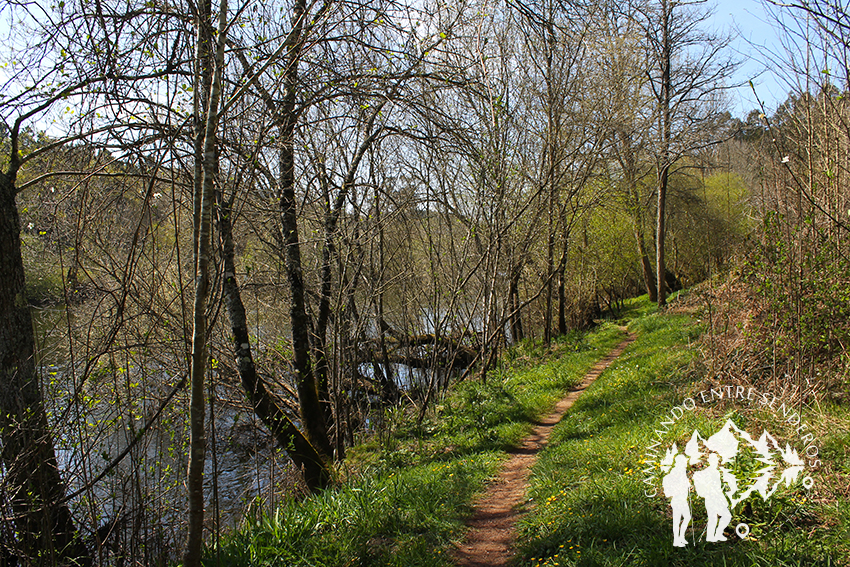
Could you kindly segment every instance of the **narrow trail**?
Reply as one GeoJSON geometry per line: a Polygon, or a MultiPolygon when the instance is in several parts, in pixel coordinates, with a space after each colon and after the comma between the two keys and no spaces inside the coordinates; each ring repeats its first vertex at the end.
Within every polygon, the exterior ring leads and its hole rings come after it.
{"type": "Polygon", "coordinates": [[[512,544],[514,539],[516,522],[523,512],[521,506],[526,498],[530,470],[537,458],[538,452],[545,446],[554,427],[581,394],[625,349],[636,337],[631,333],[627,337],[587,372],[581,383],[557,404],[552,412],[538,423],[530,435],[523,439],[519,446],[509,451],[510,457],[496,478],[489,485],[486,493],[476,502],[473,516],[467,523],[470,530],[465,541],[453,552],[458,567],[497,567],[506,566],[513,555],[512,544]]]}

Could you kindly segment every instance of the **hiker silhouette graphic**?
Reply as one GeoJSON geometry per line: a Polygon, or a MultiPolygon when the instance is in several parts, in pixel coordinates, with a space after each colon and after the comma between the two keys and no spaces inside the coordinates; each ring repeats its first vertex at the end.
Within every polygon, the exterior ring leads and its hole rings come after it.
{"type": "Polygon", "coordinates": [[[687,474],[688,457],[683,454],[676,454],[675,463],[671,470],[663,477],[662,486],[666,497],[671,498],[671,505],[673,516],[673,524],[674,546],[683,547],[688,543],[684,536],[692,516],[688,499],[691,484],[687,474]]]}
{"type": "MultiPolygon", "coordinates": [[[[791,488],[805,468],[805,462],[787,442],[784,447],[766,429],[756,438],[738,427],[728,418],[723,426],[707,439],[694,429],[682,452],[674,442],[660,460],[663,493],[670,501],[673,523],[673,546],[687,547],[686,532],[693,518],[690,499],[691,488],[703,500],[707,521],[705,535],[705,542],[727,542],[724,532],[732,520],[732,511],[743,501],[757,493],[766,502],[782,484],[791,488]],[[757,464],[757,468],[750,472],[742,471],[740,462],[757,464]],[[739,479],[736,474],[744,473],[739,479]]],[[[736,526],[735,533],[743,540],[749,533],[749,526],[743,523],[736,526]]],[[[803,486],[809,488],[814,484],[810,476],[803,479],[803,486]]],[[[700,534],[694,533],[692,538],[697,539],[700,534]]]]}
{"type": "Polygon", "coordinates": [[[711,452],[708,457],[708,467],[693,474],[693,482],[695,491],[704,501],[707,517],[707,526],[706,541],[710,542],[723,541],[727,539],[722,533],[731,520],[732,516],[729,507],[729,502],[724,493],[719,464],[719,454],[711,452]]]}

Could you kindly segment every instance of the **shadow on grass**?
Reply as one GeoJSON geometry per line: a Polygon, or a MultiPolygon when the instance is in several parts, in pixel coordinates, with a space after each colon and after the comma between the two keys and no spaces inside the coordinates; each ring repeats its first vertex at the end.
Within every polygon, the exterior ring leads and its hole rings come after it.
{"type": "MultiPolygon", "coordinates": [[[[526,528],[526,535],[534,535],[533,539],[521,548],[521,557],[514,565],[569,566],[603,566],[626,565],[649,566],[738,566],[742,567],[821,566],[846,565],[846,557],[818,542],[812,542],[800,531],[775,531],[756,541],[739,539],[731,527],[726,530],[727,542],[708,543],[704,541],[704,516],[695,513],[696,526],[692,523],[687,536],[689,545],[683,548],[673,547],[672,520],[667,510],[647,500],[642,502],[634,494],[626,496],[615,487],[609,487],[607,495],[588,495],[579,499],[568,499],[565,504],[546,514],[547,522],[526,528]]],[[[552,506],[552,499],[537,506],[552,506]]]]}
{"type": "MultiPolygon", "coordinates": [[[[770,501],[735,510],[724,542],[705,542],[706,515],[701,498],[691,497],[692,520],[687,536],[690,544],[683,548],[674,547],[669,501],[663,495],[647,496],[644,490],[660,490],[659,472],[644,460],[645,447],[654,441],[660,419],[700,377],[691,343],[699,334],[701,328],[685,315],[660,315],[643,305],[645,316],[631,323],[629,328],[639,334],[638,340],[583,394],[557,427],[533,471],[530,510],[520,524],[515,565],[543,567],[566,566],[698,566],[783,567],[848,565],[845,516],[840,505],[834,512],[835,520],[827,519],[828,510],[811,503],[800,506],[800,495],[790,490],[784,501],[776,495],[770,501]],[[739,522],[753,526],[750,537],[741,540],[733,529],[739,522]]],[[[695,413],[687,415],[668,431],[669,438],[687,437],[690,431],[711,429],[708,416],[695,413]]],[[[827,452],[835,447],[826,442],[827,452]]]]}

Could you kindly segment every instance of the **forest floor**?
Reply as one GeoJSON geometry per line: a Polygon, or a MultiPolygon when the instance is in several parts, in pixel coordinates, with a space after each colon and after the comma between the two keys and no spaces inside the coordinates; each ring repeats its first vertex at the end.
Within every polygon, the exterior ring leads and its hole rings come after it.
{"type": "MultiPolygon", "coordinates": [[[[587,372],[579,385],[560,400],[551,413],[541,420],[534,428],[531,434],[524,438],[518,446],[507,451],[510,456],[495,479],[488,485],[486,493],[474,504],[474,512],[467,524],[470,530],[463,544],[459,546],[454,554],[459,567],[506,567],[514,554],[513,549],[517,521],[522,514],[528,488],[528,477],[540,451],[547,443],[553,429],[578,398],[626,348],[637,336],[630,332],[627,337],[587,372]]],[[[628,332],[626,328],[622,328],[622,332],[628,332]]]]}

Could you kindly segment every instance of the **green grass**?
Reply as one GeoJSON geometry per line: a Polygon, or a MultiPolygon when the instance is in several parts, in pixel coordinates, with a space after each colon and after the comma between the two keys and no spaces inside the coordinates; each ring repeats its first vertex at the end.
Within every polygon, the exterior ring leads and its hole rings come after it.
{"type": "MultiPolygon", "coordinates": [[[[699,531],[705,529],[705,513],[698,498],[691,498],[693,515],[688,548],[673,548],[669,501],[661,495],[651,498],[646,495],[644,454],[661,417],[701,387],[703,377],[691,344],[700,334],[700,326],[687,315],[644,314],[630,324],[640,338],[582,395],[555,430],[532,472],[531,509],[521,522],[516,565],[602,566],[627,565],[655,566],[696,565],[782,566],[842,564],[849,557],[847,499],[818,503],[800,487],[777,492],[767,503],[752,498],[753,505],[737,507],[730,526],[745,522],[752,528],[752,538],[742,540],[734,536],[724,543],[706,543],[699,531]]],[[[716,429],[718,416],[700,407],[680,418],[665,439],[686,440],[696,427],[703,433],[716,429]]],[[[823,442],[824,451],[834,450],[838,463],[848,462],[842,441],[826,435],[823,442]]],[[[836,434],[847,436],[846,426],[836,434]]]]}
{"type": "Polygon", "coordinates": [[[592,365],[625,337],[625,333],[610,322],[589,333],[572,333],[547,347],[528,341],[514,348],[483,382],[472,378],[454,386],[435,400],[426,418],[419,424],[415,412],[396,409],[385,412],[378,431],[369,441],[348,451],[348,459],[340,468],[341,483],[335,488],[301,499],[293,499],[271,513],[254,512],[246,519],[241,527],[206,550],[205,566],[303,566],[386,565],[435,567],[452,565],[447,553],[463,538],[465,520],[470,516],[472,499],[483,490],[485,481],[494,475],[506,456],[505,452],[531,431],[535,421],[558,401],[569,388],[577,384],[592,365]]]}
{"type": "Polygon", "coordinates": [[[438,438],[447,440],[459,454],[484,450],[505,450],[515,445],[531,431],[535,421],[561,399],[567,390],[577,385],[590,367],[624,338],[625,334],[615,326],[608,324],[589,334],[574,333],[559,339],[548,349],[528,342],[511,352],[500,368],[483,383],[477,380],[468,380],[458,385],[446,394],[437,405],[428,425],[437,432],[438,438]]]}
{"type": "Polygon", "coordinates": [[[455,459],[402,469],[384,476],[369,470],[339,487],[300,501],[292,500],[269,515],[257,513],[246,519],[241,529],[227,537],[220,547],[208,549],[206,565],[238,566],[297,566],[388,565],[429,567],[450,564],[442,553],[457,535],[468,512],[468,501],[492,472],[499,459],[493,454],[482,453],[467,458],[455,459]]]}
{"type": "MultiPolygon", "coordinates": [[[[605,323],[591,333],[566,335],[549,347],[528,341],[511,350],[483,383],[475,378],[456,385],[436,399],[421,424],[414,410],[387,410],[370,440],[349,450],[337,487],[316,495],[291,500],[270,513],[253,512],[237,530],[206,551],[206,566],[450,566],[449,551],[462,540],[473,500],[506,457],[505,450],[515,445],[570,387],[575,386],[590,367],[625,336],[618,326],[626,323],[639,339],[581,396],[559,424],[533,470],[529,512],[519,524],[516,565],[657,566],[694,565],[785,566],[847,565],[850,515],[846,491],[850,460],[850,414],[845,406],[823,406],[806,418],[817,433],[825,467],[814,495],[796,487],[778,492],[767,502],[737,507],[731,525],[746,521],[754,538],[707,545],[691,531],[687,537],[697,545],[674,549],[668,501],[662,496],[647,498],[643,457],[661,417],[702,387],[705,377],[693,344],[702,329],[689,315],[670,312],[659,316],[645,298],[628,303],[620,321],[605,323]]],[[[719,416],[732,415],[746,429],[746,419],[761,419],[759,415],[734,413],[734,408],[719,406],[711,410],[687,412],[664,438],[686,439],[695,427],[706,433],[716,428],[719,416]]],[[[692,528],[705,529],[705,512],[693,504],[692,528]]]]}

